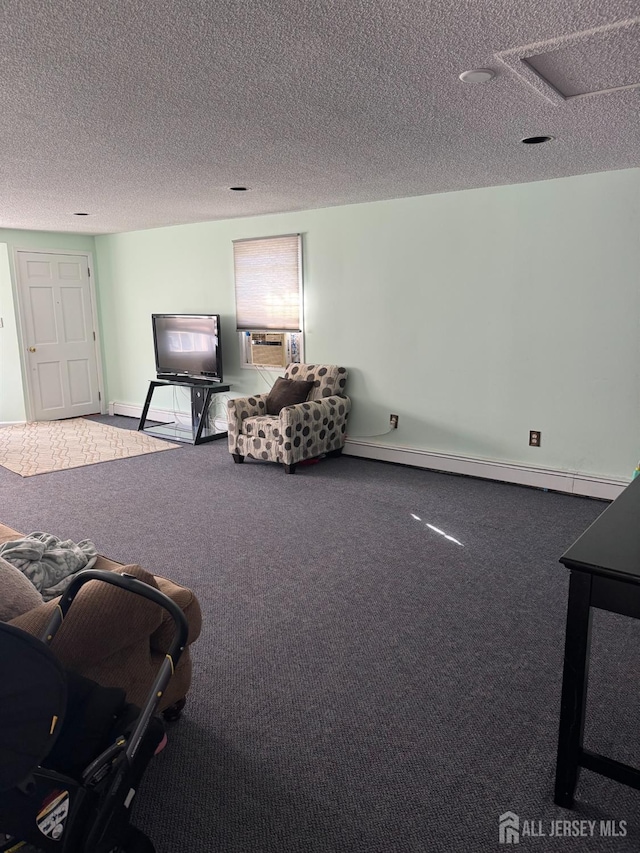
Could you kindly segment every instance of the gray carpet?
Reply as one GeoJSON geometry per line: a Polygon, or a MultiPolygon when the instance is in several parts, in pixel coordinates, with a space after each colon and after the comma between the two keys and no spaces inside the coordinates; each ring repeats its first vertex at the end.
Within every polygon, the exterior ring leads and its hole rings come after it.
{"type": "MultiPolygon", "coordinates": [[[[557,558],[607,505],[597,501],[345,457],[302,467],[291,477],[271,463],[233,464],[224,441],[24,479],[1,468],[2,521],[25,532],[41,530],[78,540],[88,537],[110,558],[139,564],[194,588],[204,609],[204,634],[193,648],[194,680],[184,717],[169,729],[169,747],[150,765],[135,807],[135,822],[153,838],[159,853],[222,851],[229,853],[407,853],[498,850],[498,815],[510,809],[550,833],[551,820],[626,820],[627,838],[590,838],[521,838],[520,848],[535,851],[636,851],[640,846],[640,794],[588,772],[582,774],[574,812],[554,807],[552,800],[568,575],[557,558]],[[459,544],[426,527],[427,522],[457,540],[459,544]]],[[[637,708],[639,622],[598,612],[595,619],[586,743],[618,759],[640,766],[637,708]]],[[[136,426],[126,418],[102,418],[113,425],[136,426]]]]}

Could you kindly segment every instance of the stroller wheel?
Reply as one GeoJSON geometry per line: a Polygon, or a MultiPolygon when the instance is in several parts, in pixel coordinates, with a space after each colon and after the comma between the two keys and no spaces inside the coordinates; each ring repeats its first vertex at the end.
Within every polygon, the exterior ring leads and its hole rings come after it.
{"type": "Polygon", "coordinates": [[[130,825],[126,844],[124,848],[124,853],[155,853],[155,847],[149,838],[140,830],[130,825]]]}
{"type": "MultiPolygon", "coordinates": [[[[129,826],[126,831],[126,840],[120,842],[115,846],[110,846],[104,849],[104,853],[155,853],[155,847],[149,838],[142,832],[133,826],[129,826]]],[[[100,852],[103,853],[103,847],[100,852]]]]}

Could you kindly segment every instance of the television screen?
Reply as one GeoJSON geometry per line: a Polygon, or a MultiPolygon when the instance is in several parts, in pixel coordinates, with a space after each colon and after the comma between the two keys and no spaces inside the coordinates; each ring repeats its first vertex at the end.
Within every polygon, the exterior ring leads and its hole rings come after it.
{"type": "Polygon", "coordinates": [[[216,314],[199,315],[191,314],[152,314],[152,321],[157,375],[165,378],[178,377],[186,378],[193,377],[222,381],[222,369],[220,335],[220,316],[216,314]]]}

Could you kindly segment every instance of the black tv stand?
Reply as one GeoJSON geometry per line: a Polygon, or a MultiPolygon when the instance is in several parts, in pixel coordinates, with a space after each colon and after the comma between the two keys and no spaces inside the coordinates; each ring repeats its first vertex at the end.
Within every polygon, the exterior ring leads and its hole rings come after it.
{"type": "Polygon", "coordinates": [[[215,427],[208,424],[209,407],[214,393],[230,391],[230,385],[208,380],[203,381],[198,378],[158,378],[150,382],[139,424],[138,430],[157,437],[196,445],[226,437],[228,433],[224,430],[217,431],[215,427]],[[178,386],[186,386],[191,388],[191,427],[180,424],[176,422],[145,426],[153,394],[157,387],[178,386]]]}
{"type": "Polygon", "coordinates": [[[174,374],[157,374],[157,380],[165,382],[172,385],[183,385],[192,386],[196,385],[205,386],[211,385],[214,386],[222,384],[219,380],[204,376],[198,376],[174,374]]]}

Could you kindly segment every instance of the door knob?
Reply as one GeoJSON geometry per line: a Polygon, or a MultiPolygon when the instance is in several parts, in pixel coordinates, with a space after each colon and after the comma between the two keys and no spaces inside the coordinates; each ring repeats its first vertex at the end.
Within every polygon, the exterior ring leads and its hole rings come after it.
{"type": "Polygon", "coordinates": [[[32,346],[31,346],[28,348],[29,352],[36,352],[36,348],[32,346]]]}

